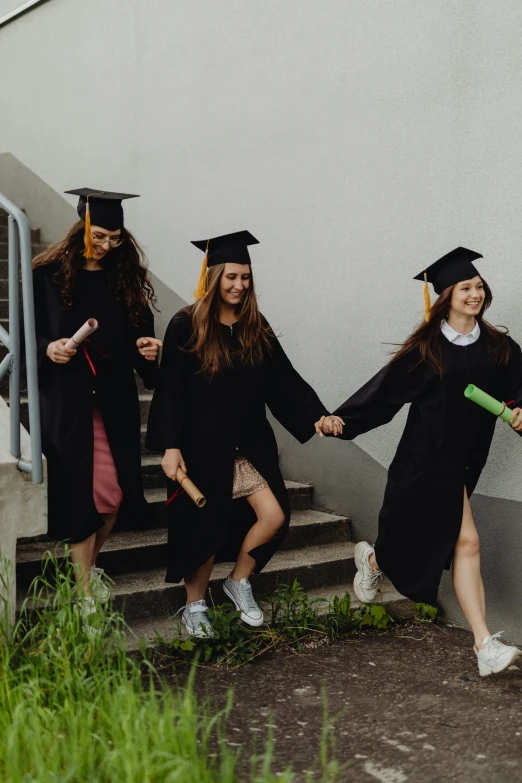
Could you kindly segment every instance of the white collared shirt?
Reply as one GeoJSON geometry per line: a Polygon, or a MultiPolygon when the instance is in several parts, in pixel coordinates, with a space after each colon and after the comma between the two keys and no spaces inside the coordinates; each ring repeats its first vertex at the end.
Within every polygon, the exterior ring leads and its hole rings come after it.
{"type": "Polygon", "coordinates": [[[452,343],[459,346],[468,346],[476,342],[480,336],[480,327],[478,322],[476,321],[473,330],[469,333],[465,335],[458,332],[449,325],[445,320],[441,320],[441,330],[444,336],[452,343]]]}

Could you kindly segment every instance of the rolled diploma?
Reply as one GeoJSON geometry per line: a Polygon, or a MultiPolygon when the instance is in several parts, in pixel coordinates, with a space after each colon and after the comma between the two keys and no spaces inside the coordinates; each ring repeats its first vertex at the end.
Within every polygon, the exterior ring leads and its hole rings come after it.
{"type": "Polygon", "coordinates": [[[475,386],[470,384],[466,388],[464,392],[465,397],[466,397],[493,414],[498,417],[509,423],[512,412],[512,410],[503,404],[475,386]]]}
{"type": "Polygon", "coordinates": [[[80,343],[84,341],[91,334],[98,329],[98,323],[96,319],[90,318],[80,328],[68,341],[64,346],[68,349],[76,349],[80,343]]]}
{"type": "Polygon", "coordinates": [[[176,474],[176,479],[182,488],[190,498],[191,498],[198,508],[204,507],[206,503],[206,499],[200,491],[181,469],[179,467],[176,474]]]}

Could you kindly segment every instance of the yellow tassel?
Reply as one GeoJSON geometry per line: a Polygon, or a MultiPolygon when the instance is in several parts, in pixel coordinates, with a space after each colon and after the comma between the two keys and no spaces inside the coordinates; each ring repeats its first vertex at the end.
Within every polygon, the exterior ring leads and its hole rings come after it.
{"type": "Polygon", "coordinates": [[[84,257],[89,259],[94,257],[94,248],[91,231],[90,210],[88,199],[87,200],[85,218],[85,225],[84,240],[85,248],[83,252],[84,257]]]}
{"type": "Polygon", "coordinates": [[[208,258],[208,240],[207,243],[205,254],[203,261],[199,279],[197,287],[194,293],[194,298],[198,301],[204,298],[207,292],[207,280],[208,258]]]}
{"type": "Polygon", "coordinates": [[[428,273],[424,272],[424,297],[425,317],[425,321],[429,323],[431,316],[431,304],[430,297],[429,288],[427,280],[427,274],[428,273]]]}

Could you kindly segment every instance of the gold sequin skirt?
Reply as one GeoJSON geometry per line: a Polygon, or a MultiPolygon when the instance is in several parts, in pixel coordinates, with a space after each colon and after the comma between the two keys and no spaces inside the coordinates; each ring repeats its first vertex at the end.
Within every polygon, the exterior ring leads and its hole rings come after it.
{"type": "Polygon", "coordinates": [[[269,486],[264,479],[249,461],[244,457],[240,457],[235,458],[234,467],[233,494],[233,499],[244,497],[252,494],[269,486]]]}

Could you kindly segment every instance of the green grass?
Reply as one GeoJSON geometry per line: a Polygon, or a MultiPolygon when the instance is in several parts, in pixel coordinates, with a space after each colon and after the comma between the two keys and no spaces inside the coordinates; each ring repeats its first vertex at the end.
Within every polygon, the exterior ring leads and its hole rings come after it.
{"type": "MultiPolygon", "coordinates": [[[[238,755],[226,745],[227,721],[234,705],[231,692],[222,710],[214,711],[208,701],[198,701],[194,691],[194,667],[185,687],[173,691],[145,658],[137,660],[127,656],[124,644],[125,625],[122,616],[111,611],[98,613],[94,620],[100,634],[85,636],[74,602],[76,595],[70,567],[58,572],[55,583],[56,562],[48,560],[42,577],[35,581],[13,632],[8,635],[5,622],[0,627],[0,779],[14,783],[155,783],[252,783],[289,783],[297,778],[290,769],[277,776],[273,773],[273,744],[270,738],[262,753],[248,760],[249,773],[238,778],[238,755]]],[[[325,711],[325,722],[318,749],[317,771],[306,780],[330,783],[341,780],[341,769],[333,757],[333,724],[325,711]]]]}
{"type": "Polygon", "coordinates": [[[280,585],[269,599],[263,603],[268,620],[262,627],[252,628],[238,621],[240,612],[235,611],[231,603],[209,607],[209,615],[215,634],[214,639],[200,638],[185,638],[180,627],[172,639],[157,638],[157,650],[152,656],[152,661],[164,664],[182,662],[225,668],[236,668],[276,650],[289,648],[300,651],[338,640],[355,630],[364,629],[385,630],[396,621],[381,604],[362,605],[356,609],[352,608],[349,592],[340,598],[336,596],[330,601],[320,598],[310,598],[295,579],[291,585],[280,585]]]}

